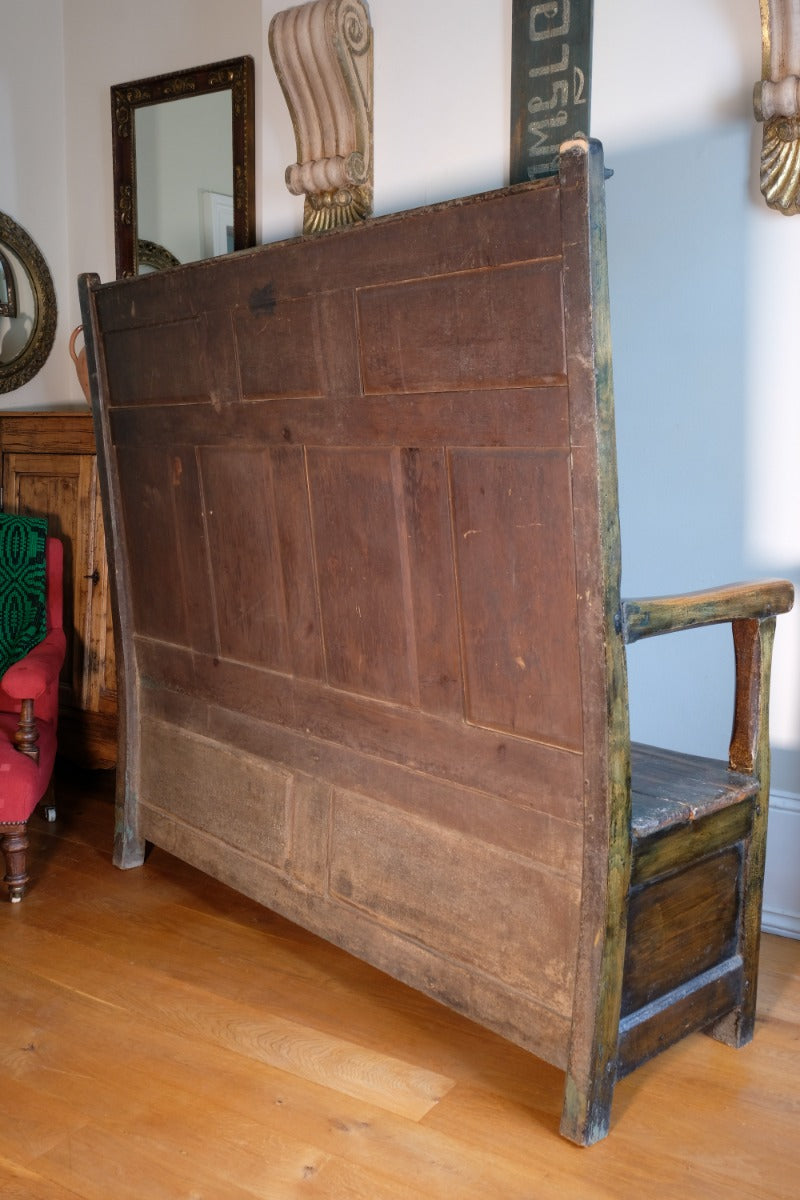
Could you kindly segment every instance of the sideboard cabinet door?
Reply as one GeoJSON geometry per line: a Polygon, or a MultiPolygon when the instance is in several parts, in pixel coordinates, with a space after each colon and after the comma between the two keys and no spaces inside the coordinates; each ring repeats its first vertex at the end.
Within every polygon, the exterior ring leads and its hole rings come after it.
{"type": "Polygon", "coordinates": [[[91,419],[88,414],[0,415],[0,437],[4,510],[48,517],[49,532],[61,538],[64,546],[64,626],[67,637],[67,654],[61,678],[61,701],[59,721],[59,754],[83,767],[114,767],[116,760],[116,694],[114,644],[106,556],[91,419]]]}

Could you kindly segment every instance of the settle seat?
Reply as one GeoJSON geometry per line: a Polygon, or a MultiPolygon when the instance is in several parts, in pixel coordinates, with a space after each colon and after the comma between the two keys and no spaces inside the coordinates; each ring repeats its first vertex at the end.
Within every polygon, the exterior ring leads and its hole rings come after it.
{"type": "Polygon", "coordinates": [[[562,148],[560,177],[104,286],[92,275],[80,280],[123,662],[123,738],[115,860],[122,868],[140,864],[148,839],[566,1070],[562,1133],[584,1145],[606,1135],[615,1080],[686,1033],[701,1028],[736,1046],[752,1037],[769,779],[767,700],[774,618],[793,602],[789,583],[740,585],[683,597],[635,601],[622,598],[606,263],[602,150],[597,143],[573,142],[562,148]],[[625,648],[642,638],[723,620],[732,624],[736,671],[733,733],[727,763],[630,744],[625,648]]]}
{"type": "MultiPolygon", "coordinates": [[[[66,644],[62,618],[63,547],[59,539],[44,536],[44,519],[0,515],[0,553],[9,553],[14,561],[0,563],[0,578],[12,578],[15,586],[3,589],[2,603],[20,613],[24,594],[37,585],[30,580],[40,570],[41,600],[35,598],[34,605],[42,603],[42,639],[9,665],[0,678],[0,844],[6,867],[4,880],[11,902],[21,901],[28,883],[27,860],[28,840],[27,823],[36,806],[49,793],[57,746],[59,675],[65,656],[66,644]],[[38,547],[26,560],[26,529],[38,547]],[[9,565],[20,570],[8,571],[9,565]]],[[[16,622],[22,645],[33,642],[30,629],[23,620],[16,622]]],[[[5,614],[2,621],[4,630],[15,623],[5,614]]]]}

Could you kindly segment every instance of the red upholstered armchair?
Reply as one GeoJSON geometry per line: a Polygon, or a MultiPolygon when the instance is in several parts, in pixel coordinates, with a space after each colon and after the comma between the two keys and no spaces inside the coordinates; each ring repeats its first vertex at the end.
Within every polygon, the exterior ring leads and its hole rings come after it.
{"type": "Polygon", "coordinates": [[[45,546],[46,568],[46,634],[43,640],[7,669],[0,680],[0,842],[6,865],[5,881],[12,903],[20,900],[27,884],[28,819],[49,788],[56,754],[59,680],[59,673],[64,660],[66,645],[62,622],[63,547],[58,539],[48,537],[45,546]]]}

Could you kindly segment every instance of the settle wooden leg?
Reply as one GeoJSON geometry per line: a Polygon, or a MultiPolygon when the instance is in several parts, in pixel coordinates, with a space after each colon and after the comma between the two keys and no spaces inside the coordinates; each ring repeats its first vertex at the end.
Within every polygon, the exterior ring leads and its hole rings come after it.
{"type": "Polygon", "coordinates": [[[6,866],[4,881],[8,888],[10,901],[14,903],[19,902],[22,898],[29,880],[27,869],[27,853],[29,842],[26,822],[3,826],[0,836],[0,843],[6,866]]]}

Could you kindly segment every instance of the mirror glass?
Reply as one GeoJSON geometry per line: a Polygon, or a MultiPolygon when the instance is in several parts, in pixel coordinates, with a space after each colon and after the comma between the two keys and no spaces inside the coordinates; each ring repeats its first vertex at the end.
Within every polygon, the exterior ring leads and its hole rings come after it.
{"type": "Polygon", "coordinates": [[[32,282],[23,262],[9,247],[3,254],[4,259],[0,289],[0,303],[3,314],[0,318],[0,364],[9,364],[19,357],[29,342],[36,324],[37,306],[32,282]]]}
{"type": "Polygon", "coordinates": [[[48,267],[38,248],[24,229],[8,216],[0,212],[0,394],[14,390],[30,380],[46,361],[54,341],[57,313],[54,288],[48,267]]]}
{"type": "MultiPolygon", "coordinates": [[[[233,156],[231,140],[231,92],[221,92],[152,105],[136,110],[135,133],[137,164],[137,192],[138,239],[165,249],[181,263],[233,251],[233,156]],[[215,224],[215,214],[219,209],[225,217],[220,236],[215,224]]],[[[153,262],[142,264],[140,255],[140,271],[153,268],[153,262]]]]}
{"type": "Polygon", "coordinates": [[[253,61],[248,57],[112,87],[112,111],[114,136],[115,232],[118,276],[148,273],[172,265],[208,257],[254,244],[254,194],[253,61]]]}

